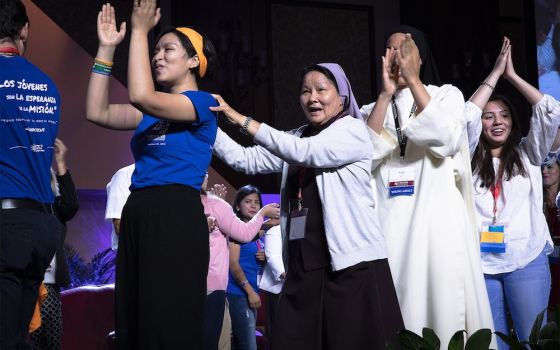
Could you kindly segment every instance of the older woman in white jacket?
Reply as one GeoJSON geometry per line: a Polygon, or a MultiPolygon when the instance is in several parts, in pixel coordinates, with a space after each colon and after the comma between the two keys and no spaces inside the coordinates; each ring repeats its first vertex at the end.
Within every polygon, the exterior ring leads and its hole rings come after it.
{"type": "Polygon", "coordinates": [[[396,335],[403,325],[388,263],[384,238],[374,209],[376,205],[370,185],[372,154],[372,143],[343,70],[337,64],[319,64],[303,69],[300,102],[309,123],[288,133],[276,129],[235,112],[218,96],[219,106],[211,109],[225,113],[229,121],[240,126],[244,131],[253,137],[258,146],[245,148],[236,143],[219,130],[213,152],[235,169],[251,174],[282,172],[281,195],[281,224],[285,255],[288,267],[287,277],[279,304],[272,341],[272,349],[350,349],[383,348],[387,339],[397,345],[396,335]]]}

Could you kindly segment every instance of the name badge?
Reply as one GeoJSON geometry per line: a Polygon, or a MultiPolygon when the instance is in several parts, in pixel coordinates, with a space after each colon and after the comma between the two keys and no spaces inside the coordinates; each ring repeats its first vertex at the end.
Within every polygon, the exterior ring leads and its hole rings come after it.
{"type": "Polygon", "coordinates": [[[414,192],[415,169],[412,167],[404,167],[400,168],[393,168],[389,170],[389,185],[388,183],[389,193],[390,197],[401,196],[412,196],[414,192]]]}
{"type": "Polygon", "coordinates": [[[490,253],[505,253],[506,249],[506,233],[505,229],[506,225],[502,224],[489,224],[483,226],[480,233],[480,246],[481,252],[490,253]]]}
{"type": "Polygon", "coordinates": [[[305,238],[305,232],[306,220],[308,209],[303,207],[301,210],[295,210],[291,211],[290,216],[290,221],[289,240],[294,240],[301,239],[305,238]]]}

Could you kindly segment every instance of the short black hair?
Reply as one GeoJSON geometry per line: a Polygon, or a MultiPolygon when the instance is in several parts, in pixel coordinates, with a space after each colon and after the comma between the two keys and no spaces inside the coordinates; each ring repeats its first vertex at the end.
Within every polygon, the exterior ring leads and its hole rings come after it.
{"type": "MultiPolygon", "coordinates": [[[[212,43],[207,36],[200,31],[196,30],[203,38],[203,52],[206,57],[207,61],[207,66],[206,71],[204,77],[200,77],[200,65],[194,69],[197,81],[211,77],[214,70],[218,63],[217,55],[214,47],[212,43]]],[[[161,37],[168,33],[175,33],[179,39],[182,45],[186,50],[189,57],[193,57],[197,54],[192,43],[186,35],[179,31],[174,27],[169,26],[165,28],[158,36],[156,40],[156,44],[161,38],[161,37]]]]}
{"type": "Polygon", "coordinates": [[[0,39],[10,38],[16,40],[25,24],[29,22],[24,4],[19,0],[0,0],[0,39]]]}

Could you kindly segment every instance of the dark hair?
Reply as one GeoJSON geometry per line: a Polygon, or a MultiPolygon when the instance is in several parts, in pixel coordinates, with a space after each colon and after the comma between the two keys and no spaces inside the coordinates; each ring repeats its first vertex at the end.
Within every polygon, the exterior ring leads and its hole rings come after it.
{"type": "Polygon", "coordinates": [[[16,39],[20,33],[21,29],[29,22],[24,4],[19,0],[0,0],[0,39],[10,38],[11,39],[16,39]]]}
{"type": "Polygon", "coordinates": [[[257,194],[262,207],[262,199],[261,192],[256,186],[250,185],[246,185],[240,188],[237,190],[234,201],[232,206],[233,206],[234,213],[241,219],[245,219],[242,215],[240,210],[238,208],[242,200],[249,195],[255,193],[257,194]]]}
{"type": "MultiPolygon", "coordinates": [[[[510,134],[502,147],[500,155],[500,167],[498,172],[501,172],[504,180],[508,180],[517,175],[527,176],[528,174],[522,161],[518,147],[521,137],[520,123],[513,105],[505,96],[497,95],[492,95],[488,102],[499,101],[503,103],[509,111],[512,122],[510,134]]],[[[491,146],[485,138],[483,133],[481,133],[478,145],[475,151],[471,162],[471,166],[474,173],[478,173],[482,187],[489,188],[495,183],[496,177],[491,152],[491,146]]]]}
{"type": "Polygon", "coordinates": [[[300,89],[303,84],[303,80],[306,74],[307,74],[312,71],[316,71],[321,73],[325,75],[333,84],[338,92],[338,86],[336,80],[336,79],[333,74],[330,70],[318,64],[312,64],[303,68],[300,74],[300,89]]]}
{"type": "MultiPolygon", "coordinates": [[[[200,73],[199,71],[200,65],[194,68],[195,75],[197,82],[201,79],[205,79],[211,77],[215,67],[218,62],[217,55],[214,47],[212,43],[208,38],[208,37],[201,32],[197,30],[197,31],[203,38],[203,52],[206,57],[207,61],[207,65],[206,72],[203,78],[200,77],[200,73]]],[[[185,49],[190,58],[197,54],[192,43],[186,35],[179,31],[174,27],[167,27],[157,36],[156,43],[161,39],[161,37],[168,33],[174,33],[179,39],[182,45],[185,49]]]]}

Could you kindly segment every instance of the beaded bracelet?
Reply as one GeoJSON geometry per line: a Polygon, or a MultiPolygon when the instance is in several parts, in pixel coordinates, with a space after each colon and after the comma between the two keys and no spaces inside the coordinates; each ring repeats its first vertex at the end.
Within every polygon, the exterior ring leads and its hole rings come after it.
{"type": "Polygon", "coordinates": [[[109,76],[111,75],[112,67],[113,66],[106,65],[102,63],[99,63],[96,58],[92,68],[92,72],[98,74],[109,76]]]}

